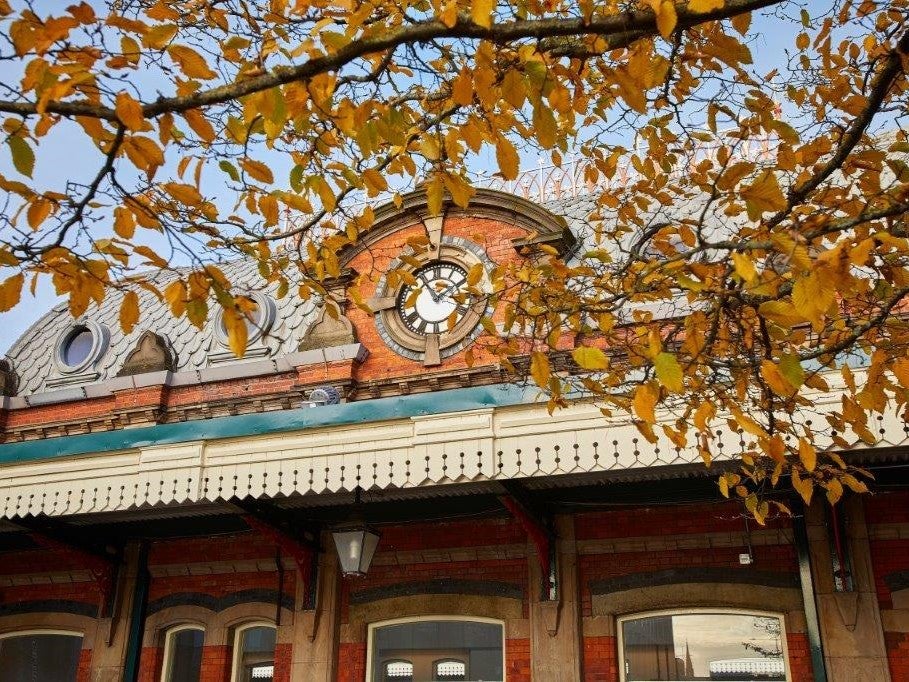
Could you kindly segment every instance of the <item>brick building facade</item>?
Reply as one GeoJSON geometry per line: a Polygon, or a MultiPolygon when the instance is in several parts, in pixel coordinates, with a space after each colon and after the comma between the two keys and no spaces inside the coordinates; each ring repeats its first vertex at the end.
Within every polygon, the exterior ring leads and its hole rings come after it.
{"type": "MultiPolygon", "coordinates": [[[[430,252],[412,257],[419,277],[448,277],[441,287],[456,287],[459,269],[534,257],[536,244],[547,243],[570,257],[574,242],[584,242],[589,199],[541,205],[483,190],[466,212],[449,206],[443,221],[427,217],[419,194],[376,212],[376,225],[357,248],[339,254],[343,274],[325,284],[343,314],[337,319],[318,304],[259,290],[263,322],[242,361],[226,353],[215,316],[202,331],[173,319],[148,296],[140,329],[124,336],[116,325],[117,295],[79,321],[56,308],[12,346],[7,363],[0,473],[0,680],[235,682],[255,679],[306,682],[469,680],[604,682],[640,680],[909,680],[909,488],[903,472],[905,429],[898,415],[881,415],[879,446],[848,452],[876,472],[873,495],[847,498],[834,512],[820,502],[761,527],[746,519],[737,504],[723,502],[696,452],[640,441],[632,424],[604,419],[596,407],[580,402],[550,418],[528,389],[510,384],[465,311],[457,339],[407,321],[399,285],[387,275],[424,235],[430,252]],[[342,577],[332,531],[364,522],[381,534],[376,554],[362,577],[342,577]],[[357,271],[362,298],[373,301],[371,314],[350,302],[357,271]],[[450,263],[449,271],[431,274],[435,262],[450,263]]],[[[720,433],[718,461],[734,456],[741,434],[720,433]]],[[[232,277],[254,289],[255,273],[243,263],[230,265],[232,277]]],[[[443,304],[444,295],[432,295],[429,312],[443,304]]]]}

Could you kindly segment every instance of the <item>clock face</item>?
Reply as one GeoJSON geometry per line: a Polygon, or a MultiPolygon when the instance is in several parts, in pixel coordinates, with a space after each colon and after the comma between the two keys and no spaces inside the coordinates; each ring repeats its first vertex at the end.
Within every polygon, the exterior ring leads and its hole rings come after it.
{"type": "Polygon", "coordinates": [[[406,327],[418,335],[441,334],[450,329],[449,318],[454,314],[454,324],[458,323],[468,311],[470,304],[467,290],[467,272],[457,264],[445,262],[434,262],[420,268],[413,273],[417,284],[404,287],[398,295],[396,306],[398,314],[406,327]]]}

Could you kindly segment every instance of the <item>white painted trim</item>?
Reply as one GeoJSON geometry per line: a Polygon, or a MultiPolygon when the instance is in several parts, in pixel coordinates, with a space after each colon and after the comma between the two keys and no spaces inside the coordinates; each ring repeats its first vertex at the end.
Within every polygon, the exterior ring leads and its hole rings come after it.
{"type": "Polygon", "coordinates": [[[476,616],[456,615],[451,616],[439,615],[430,615],[428,616],[417,616],[377,621],[368,625],[367,634],[367,656],[365,682],[371,682],[373,671],[373,652],[374,630],[385,626],[432,621],[475,622],[500,625],[502,637],[501,643],[503,680],[507,677],[506,662],[506,655],[505,622],[502,620],[476,616]]]}
{"type": "Polygon", "coordinates": [[[616,618],[616,624],[617,660],[620,682],[626,682],[624,659],[623,622],[657,616],[678,615],[717,614],[778,618],[781,624],[781,635],[785,674],[787,682],[792,682],[789,658],[787,630],[785,615],[779,612],[723,607],[712,608],[708,607],[692,607],[688,608],[666,609],[626,614],[616,618]]]}
{"type": "Polygon", "coordinates": [[[0,633],[0,640],[17,637],[39,635],[58,635],[76,637],[84,640],[84,633],[80,631],[65,630],[57,629],[32,628],[30,629],[0,633]]]}
{"type": "Polygon", "coordinates": [[[171,656],[172,640],[174,635],[182,631],[191,630],[201,631],[203,634],[203,648],[204,644],[205,627],[194,623],[185,623],[169,627],[165,632],[165,639],[163,655],[163,661],[161,678],[161,682],[168,682],[172,662],[170,656],[171,656]]]}
{"type": "MultiPolygon", "coordinates": [[[[271,497],[280,494],[318,494],[351,491],[356,487],[409,489],[451,484],[603,472],[622,472],[624,476],[647,475],[647,470],[670,467],[703,464],[692,436],[685,448],[678,448],[656,427],[657,443],[649,443],[628,418],[604,418],[595,403],[577,402],[550,417],[544,404],[536,403],[356,424],[329,426],[283,433],[143,447],[121,451],[0,464],[0,518],[42,514],[53,516],[127,510],[138,507],[197,502],[215,502],[236,496],[271,497]]],[[[880,438],[872,447],[847,434],[850,451],[909,444],[909,431],[895,407],[883,414],[870,419],[869,429],[880,438]]],[[[724,419],[717,419],[711,442],[712,457],[717,462],[735,458],[755,440],[751,435],[732,433],[724,419]]],[[[824,396],[814,402],[818,423],[824,420],[823,414],[839,407],[838,396],[824,396]]],[[[834,446],[829,434],[816,442],[818,451],[834,446]]],[[[663,413],[660,423],[673,424],[672,414],[663,413]]]]}
{"type": "Polygon", "coordinates": [[[239,667],[240,659],[240,645],[242,633],[247,630],[258,627],[266,627],[275,630],[276,640],[277,647],[277,627],[274,622],[264,621],[260,620],[258,621],[249,621],[237,626],[234,630],[233,642],[232,647],[231,682],[238,682],[239,667]]]}

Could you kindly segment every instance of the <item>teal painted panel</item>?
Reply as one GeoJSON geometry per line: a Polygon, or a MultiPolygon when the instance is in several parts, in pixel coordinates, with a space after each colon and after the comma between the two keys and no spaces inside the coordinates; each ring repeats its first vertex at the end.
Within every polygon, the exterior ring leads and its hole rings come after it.
{"type": "Polygon", "coordinates": [[[462,411],[530,402],[534,399],[535,391],[511,384],[504,384],[360,401],[349,403],[158,425],[152,426],[0,445],[0,463],[20,462],[91,453],[107,452],[140,447],[195,441],[259,435],[337,425],[346,425],[462,411]]]}

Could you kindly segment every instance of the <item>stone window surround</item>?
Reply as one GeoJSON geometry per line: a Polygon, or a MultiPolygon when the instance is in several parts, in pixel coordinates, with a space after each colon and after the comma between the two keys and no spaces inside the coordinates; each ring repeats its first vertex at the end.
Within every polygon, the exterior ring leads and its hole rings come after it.
{"type": "Polygon", "coordinates": [[[617,664],[620,682],[625,682],[624,648],[622,623],[629,620],[659,616],[699,614],[722,614],[761,617],[770,617],[779,619],[781,626],[781,634],[783,658],[787,682],[792,682],[789,658],[786,615],[781,612],[724,607],[690,607],[686,608],[665,609],[653,611],[644,611],[616,616],[615,623],[617,654],[617,664]]]}
{"type": "Polygon", "coordinates": [[[485,617],[465,615],[424,615],[390,619],[369,623],[367,631],[367,659],[365,680],[371,680],[373,672],[373,650],[374,630],[386,626],[433,621],[476,622],[499,625],[502,633],[502,670],[506,672],[506,653],[505,649],[506,631],[506,624],[504,620],[485,617]]]}
{"type": "Polygon", "coordinates": [[[214,612],[204,607],[191,605],[181,605],[162,609],[146,619],[143,641],[143,649],[165,647],[168,633],[181,626],[196,627],[205,631],[205,647],[225,646],[233,648],[237,632],[250,626],[261,625],[277,628],[277,644],[287,644],[292,642],[292,628],[284,625],[293,622],[294,613],[286,608],[282,608],[281,617],[282,626],[277,626],[274,619],[275,613],[275,603],[249,602],[235,605],[218,612],[214,612]]]}

